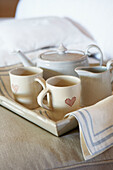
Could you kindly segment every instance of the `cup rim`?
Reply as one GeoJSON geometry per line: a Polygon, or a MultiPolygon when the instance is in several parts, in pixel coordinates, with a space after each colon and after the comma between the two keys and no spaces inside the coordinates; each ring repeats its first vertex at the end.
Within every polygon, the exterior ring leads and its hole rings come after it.
{"type": "MultiPolygon", "coordinates": [[[[52,87],[55,88],[68,88],[76,86],[79,84],[81,84],[81,82],[80,78],[76,77],[77,76],[65,75],[59,75],[51,77],[46,80],[46,84],[47,84],[52,87]],[[76,79],[76,84],[67,86],[56,86],[49,82],[57,78],[64,78],[65,80],[66,77],[74,80],[76,79]]],[[[74,81],[73,80],[73,82],[74,82],[74,81]]]]}
{"type": "Polygon", "coordinates": [[[43,70],[41,68],[33,66],[26,67],[22,66],[24,67],[19,67],[13,68],[13,69],[9,71],[9,75],[12,75],[18,77],[25,77],[23,78],[28,77],[33,77],[37,75],[38,74],[44,73],[43,72],[43,70]],[[32,72],[34,69],[34,73],[37,73],[35,74],[29,75],[25,76],[27,75],[22,76],[18,74],[15,73],[15,75],[13,72],[19,69],[21,69],[30,70],[30,68],[32,72]],[[38,70],[40,72],[35,72],[35,70],[38,70]]]}
{"type": "Polygon", "coordinates": [[[77,67],[75,68],[75,72],[78,70],[84,71],[88,71],[94,74],[102,74],[106,72],[107,71],[108,71],[107,67],[105,66],[86,66],[82,67],[77,67]],[[97,72],[93,72],[93,70],[100,70],[97,72]]]}

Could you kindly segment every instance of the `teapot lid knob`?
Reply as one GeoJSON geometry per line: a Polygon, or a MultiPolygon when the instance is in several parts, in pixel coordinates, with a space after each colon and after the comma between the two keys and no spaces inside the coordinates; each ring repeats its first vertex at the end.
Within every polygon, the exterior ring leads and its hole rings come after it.
{"type": "Polygon", "coordinates": [[[58,51],[58,54],[64,54],[65,52],[66,50],[67,52],[67,47],[66,49],[62,43],[61,43],[57,51],[58,51]]]}

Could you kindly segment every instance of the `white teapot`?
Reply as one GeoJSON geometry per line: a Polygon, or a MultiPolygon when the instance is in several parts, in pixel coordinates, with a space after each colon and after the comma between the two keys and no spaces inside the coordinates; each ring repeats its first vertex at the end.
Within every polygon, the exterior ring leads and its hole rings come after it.
{"type": "Polygon", "coordinates": [[[86,50],[85,52],[80,50],[69,50],[64,47],[62,43],[57,50],[55,49],[56,50],[47,51],[41,54],[40,55],[37,59],[37,62],[35,66],[29,59],[28,61],[27,57],[20,51],[18,51],[19,56],[20,56],[22,61],[25,67],[26,66],[34,66],[41,67],[44,71],[44,78],[46,79],[53,76],[58,75],[63,75],[61,74],[70,75],[76,75],[74,69],[79,66],[88,66],[89,64],[88,60],[88,56],[94,56],[92,57],[96,56],[92,54],[88,51],[90,50],[88,49],[95,48],[99,51],[98,55],[100,52],[99,59],[100,65],[102,65],[103,61],[103,56],[102,52],[98,46],[94,45],[89,45],[86,50]]]}

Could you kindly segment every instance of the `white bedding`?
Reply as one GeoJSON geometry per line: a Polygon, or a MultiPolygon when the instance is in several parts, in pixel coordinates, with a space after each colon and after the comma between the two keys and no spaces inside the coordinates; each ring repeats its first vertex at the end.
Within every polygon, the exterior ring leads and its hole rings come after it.
{"type": "Polygon", "coordinates": [[[78,22],[84,26],[94,37],[103,51],[105,52],[105,56],[108,60],[108,58],[113,58],[113,31],[113,0],[20,0],[16,11],[16,18],[24,18],[46,16],[61,16],[59,17],[65,16],[70,18],[78,22]]]}
{"type": "Polygon", "coordinates": [[[75,23],[73,23],[68,19],[60,17],[37,17],[39,18],[27,19],[13,19],[5,20],[0,22],[0,66],[8,65],[13,64],[20,62],[20,58],[15,54],[13,54],[14,51],[21,50],[22,52],[26,52],[27,56],[34,61],[43,50],[38,50],[38,49],[49,46],[59,46],[62,42],[67,48],[72,49],[76,49],[85,50],[88,45],[93,43],[97,43],[93,40],[88,32],[86,34],[86,30],[82,28],[79,24],[75,23]]]}

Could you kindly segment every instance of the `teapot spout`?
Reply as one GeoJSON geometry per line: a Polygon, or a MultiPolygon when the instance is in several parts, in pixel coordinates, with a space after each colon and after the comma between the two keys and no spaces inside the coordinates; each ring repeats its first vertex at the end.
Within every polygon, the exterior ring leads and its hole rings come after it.
{"type": "Polygon", "coordinates": [[[23,54],[20,50],[18,51],[17,52],[18,56],[20,57],[21,61],[22,62],[24,66],[34,66],[36,65],[32,63],[25,55],[26,54],[23,54]]]}

